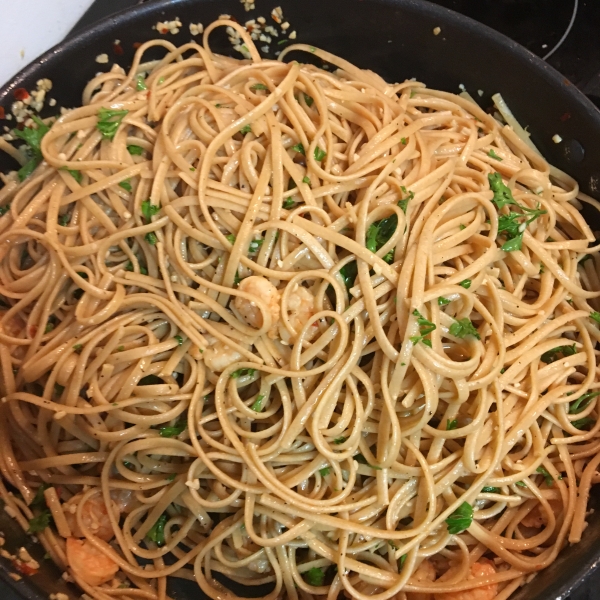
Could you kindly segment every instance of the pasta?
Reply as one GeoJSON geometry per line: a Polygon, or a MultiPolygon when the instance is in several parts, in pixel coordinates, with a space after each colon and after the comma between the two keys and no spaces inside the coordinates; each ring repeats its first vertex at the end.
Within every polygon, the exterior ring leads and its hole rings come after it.
{"type": "Polygon", "coordinates": [[[0,196],[1,391],[0,442],[1,497],[23,527],[36,535],[53,558],[91,598],[167,598],[167,577],[192,578],[209,598],[239,598],[248,586],[265,585],[263,598],[328,598],[425,600],[505,599],[553,561],[564,545],[581,540],[590,486],[598,481],[599,446],[597,346],[600,336],[598,246],[579,210],[599,203],[581,193],[573,179],[547,164],[523,133],[482,110],[471,98],[433,90],[413,80],[393,85],[322,50],[299,44],[286,48],[277,61],[262,59],[242,26],[222,19],[206,28],[203,43],[177,47],[162,39],[142,44],[128,73],[117,66],[93,79],[84,90],[82,106],[16,133],[31,147],[19,173],[6,174],[0,196]],[[231,26],[246,44],[250,59],[240,60],[214,54],[208,42],[212,30],[231,26]],[[302,52],[334,68],[326,69],[288,59],[302,52]],[[144,58],[162,48],[161,59],[144,58]]]}

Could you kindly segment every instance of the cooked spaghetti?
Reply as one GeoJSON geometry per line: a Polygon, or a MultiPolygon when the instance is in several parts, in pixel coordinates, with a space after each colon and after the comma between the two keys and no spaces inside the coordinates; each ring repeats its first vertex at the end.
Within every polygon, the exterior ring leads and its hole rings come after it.
{"type": "Polygon", "coordinates": [[[192,578],[210,598],[237,598],[246,587],[265,584],[263,598],[328,598],[430,600],[505,599],[582,536],[590,487],[599,479],[600,439],[597,403],[600,392],[595,345],[600,340],[599,279],[594,235],[580,214],[581,201],[598,208],[567,175],[547,165],[498,97],[498,114],[488,115],[471,98],[429,89],[413,80],[393,85],[326,52],[302,44],[289,47],[277,61],[261,59],[243,26],[220,20],[206,29],[203,46],[153,41],[141,45],[128,74],[118,67],[90,81],[81,106],[15,133],[30,146],[20,171],[3,177],[0,258],[2,399],[0,425],[1,496],[9,510],[91,598],[166,598],[167,577],[192,578]],[[213,54],[207,41],[215,26],[237,29],[251,56],[244,61],[213,54]],[[329,64],[328,70],[286,59],[290,51],[303,51],[329,64]],[[148,49],[164,48],[164,59],[143,62],[148,49]]]}

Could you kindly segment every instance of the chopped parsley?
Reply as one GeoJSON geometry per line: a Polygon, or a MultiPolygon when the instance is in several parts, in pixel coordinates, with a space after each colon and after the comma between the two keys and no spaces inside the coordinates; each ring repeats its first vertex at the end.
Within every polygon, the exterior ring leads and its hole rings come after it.
{"type": "Polygon", "coordinates": [[[438,306],[444,306],[450,303],[451,301],[450,299],[443,297],[438,297],[438,306]]]}
{"type": "Polygon", "coordinates": [[[587,426],[590,425],[594,425],[596,422],[596,420],[590,417],[585,417],[580,419],[572,421],[571,424],[574,427],[578,429],[582,429],[587,426]]]}
{"type": "Polygon", "coordinates": [[[184,341],[182,336],[181,335],[178,335],[174,336],[174,338],[177,342],[180,347],[182,345],[184,341]]]}
{"type": "Polygon", "coordinates": [[[513,197],[510,188],[503,183],[501,175],[497,172],[492,174],[488,174],[488,179],[490,187],[494,194],[492,201],[496,206],[499,209],[507,205],[514,205],[519,206],[513,197]]]}
{"type": "Polygon", "coordinates": [[[600,324],[600,312],[594,311],[591,313],[590,314],[590,318],[600,324]]]}
{"type": "Polygon", "coordinates": [[[554,481],[553,477],[550,474],[543,466],[539,466],[536,470],[536,472],[541,474],[544,476],[545,482],[548,487],[550,487],[553,485],[554,481]]]}
{"type": "Polygon", "coordinates": [[[82,179],[82,175],[81,171],[68,169],[65,165],[59,169],[67,172],[79,183],[81,183],[82,179]]]}
{"type": "Polygon", "coordinates": [[[83,345],[81,344],[76,344],[72,347],[75,352],[79,354],[83,348],[83,345]]]}
{"type": "Polygon", "coordinates": [[[347,441],[348,438],[343,436],[342,436],[333,440],[333,443],[337,445],[343,444],[343,443],[347,441]]]}
{"type": "Polygon", "coordinates": [[[253,254],[258,252],[260,248],[264,242],[265,241],[261,238],[262,239],[256,239],[251,241],[249,247],[249,253],[253,254]]]}
{"type": "Polygon", "coordinates": [[[225,236],[228,241],[232,244],[234,244],[236,240],[236,236],[232,234],[230,234],[225,236]]]}
{"type": "Polygon", "coordinates": [[[305,93],[303,93],[304,100],[307,106],[310,107],[313,105],[314,101],[314,100],[312,97],[305,93]]]}
{"type": "Polygon", "coordinates": [[[152,245],[156,245],[158,239],[155,233],[153,232],[148,232],[144,237],[144,238],[148,243],[152,245]]]}
{"type": "Polygon", "coordinates": [[[128,192],[130,192],[132,191],[132,187],[130,183],[130,179],[129,178],[127,179],[122,181],[117,185],[122,188],[128,192]]]}
{"type": "Polygon", "coordinates": [[[356,454],[353,458],[360,464],[366,465],[367,466],[375,470],[382,470],[381,467],[373,465],[367,462],[367,461],[363,454],[359,453],[360,454],[356,454]]]}
{"type": "Polygon", "coordinates": [[[129,110],[116,110],[104,108],[100,108],[97,115],[98,120],[97,125],[97,129],[101,132],[103,139],[109,140],[113,140],[124,117],[128,114],[129,110]]]}
{"type": "Polygon", "coordinates": [[[310,185],[311,181],[309,177],[308,176],[304,176],[302,180],[303,183],[310,185]]]}
{"type": "Polygon", "coordinates": [[[295,205],[295,201],[290,197],[283,201],[282,207],[285,209],[290,209],[294,207],[295,205]]]}
{"type": "Polygon", "coordinates": [[[64,227],[66,227],[69,223],[71,219],[71,215],[70,213],[66,213],[58,217],[58,224],[64,227]]]}
{"type": "Polygon", "coordinates": [[[127,149],[130,155],[142,155],[144,150],[141,146],[137,145],[129,145],[128,144],[127,149]]]}
{"type": "Polygon", "coordinates": [[[471,287],[472,281],[473,280],[467,279],[460,282],[459,285],[465,289],[469,289],[471,287]]]}
{"type": "Polygon", "coordinates": [[[165,426],[159,428],[159,435],[162,437],[169,438],[178,436],[186,429],[187,425],[185,420],[180,420],[173,426],[165,426]]]}
{"type": "Polygon", "coordinates": [[[486,154],[492,158],[499,161],[500,161],[504,160],[499,156],[496,153],[493,149],[489,149],[491,150],[486,154]]]}
{"type": "Polygon", "coordinates": [[[34,534],[39,533],[45,530],[50,524],[52,520],[51,510],[45,509],[38,515],[29,520],[29,524],[28,533],[34,534]]]}
{"type": "Polygon", "coordinates": [[[254,403],[252,404],[251,409],[252,410],[256,412],[261,412],[262,408],[262,403],[265,397],[265,395],[261,394],[259,395],[258,395],[254,403]]]}
{"type": "MultiPolygon", "coordinates": [[[[367,231],[365,247],[373,253],[375,253],[388,242],[395,232],[398,224],[398,216],[394,213],[393,215],[371,224],[367,231]]],[[[393,251],[385,255],[384,260],[390,264],[393,260],[393,251]]]]}
{"type": "Polygon", "coordinates": [[[322,586],[324,582],[325,576],[325,572],[320,568],[314,567],[304,573],[303,578],[309,585],[314,586],[322,586]]]}
{"type": "Polygon", "coordinates": [[[469,528],[473,520],[473,508],[469,503],[465,502],[460,505],[456,511],[449,516],[446,520],[448,531],[451,535],[456,535],[469,528]]]}
{"type": "Polygon", "coordinates": [[[0,217],[7,213],[10,209],[11,204],[9,203],[3,206],[0,206],[0,217]]]}
{"type": "Polygon", "coordinates": [[[268,91],[270,89],[263,83],[257,83],[253,85],[252,85],[250,89],[255,91],[262,90],[268,91]]]}
{"type": "Polygon", "coordinates": [[[297,145],[292,146],[292,150],[303,155],[305,155],[305,151],[304,147],[302,143],[295,144],[297,145]]]}
{"type": "Polygon", "coordinates": [[[448,419],[447,422],[446,426],[446,430],[448,431],[452,430],[457,429],[458,425],[458,420],[456,419],[448,419]]]}
{"type": "Polygon", "coordinates": [[[142,201],[141,206],[141,212],[147,223],[151,221],[151,217],[156,214],[160,211],[160,206],[153,204],[150,199],[142,201]]]}
{"type": "Polygon", "coordinates": [[[352,261],[341,268],[339,272],[343,279],[347,290],[350,290],[354,285],[357,275],[357,265],[356,261],[352,261]]]}
{"type": "Polygon", "coordinates": [[[424,339],[425,337],[436,329],[436,325],[435,325],[430,321],[424,318],[419,311],[415,309],[412,314],[417,317],[417,322],[419,326],[420,335],[410,337],[411,342],[416,345],[421,341],[430,348],[431,346],[431,340],[427,339],[424,339]]]}
{"type": "Polygon", "coordinates": [[[247,368],[241,368],[231,373],[230,377],[234,379],[237,379],[244,376],[252,377],[255,373],[257,369],[247,368]]]}
{"type": "Polygon", "coordinates": [[[577,414],[581,412],[591,403],[592,399],[599,395],[600,395],[600,391],[596,391],[592,392],[589,392],[583,395],[569,405],[569,414],[577,414]]]}
{"type": "Polygon", "coordinates": [[[168,518],[166,514],[162,514],[156,522],[148,532],[146,536],[148,539],[154,542],[159,546],[163,546],[165,542],[164,531],[168,518]]]}
{"type": "Polygon", "coordinates": [[[500,493],[500,488],[496,487],[483,487],[481,491],[481,493],[500,493]]]}
{"type": "Polygon", "coordinates": [[[565,357],[573,355],[577,353],[576,344],[571,345],[559,346],[548,351],[542,354],[541,357],[543,363],[550,364],[565,357]]]}
{"type": "Polygon", "coordinates": [[[43,482],[38,488],[34,497],[29,507],[45,507],[46,505],[44,493],[47,489],[51,487],[51,486],[43,482]]]}
{"type": "Polygon", "coordinates": [[[526,487],[527,487],[526,483],[523,481],[517,481],[515,484],[516,486],[525,488],[526,487]]]}
{"type": "Polygon", "coordinates": [[[20,181],[24,181],[35,169],[43,160],[41,149],[41,141],[44,136],[49,131],[49,127],[38,117],[33,114],[32,119],[37,124],[37,128],[30,127],[26,127],[21,130],[16,129],[12,131],[13,136],[26,142],[28,160],[25,165],[21,167],[17,173],[20,181]]]}
{"type": "Polygon", "coordinates": [[[322,161],[326,158],[327,154],[327,153],[318,146],[316,146],[314,152],[314,157],[317,162],[321,162],[322,161]]]}
{"type": "Polygon", "coordinates": [[[250,133],[251,131],[251,126],[248,124],[241,129],[240,128],[240,133],[244,135],[250,133]]]}
{"type": "Polygon", "coordinates": [[[449,333],[454,336],[460,338],[465,338],[468,334],[476,338],[476,339],[480,339],[480,336],[477,330],[471,321],[467,318],[463,318],[455,321],[449,328],[449,333]]]}
{"type": "Polygon", "coordinates": [[[136,83],[136,90],[139,91],[143,91],[147,90],[147,86],[146,86],[144,77],[142,75],[138,75],[136,83]]]}
{"type": "Polygon", "coordinates": [[[319,472],[322,477],[324,477],[330,473],[330,467],[325,467],[321,469],[319,469],[319,472]]]}

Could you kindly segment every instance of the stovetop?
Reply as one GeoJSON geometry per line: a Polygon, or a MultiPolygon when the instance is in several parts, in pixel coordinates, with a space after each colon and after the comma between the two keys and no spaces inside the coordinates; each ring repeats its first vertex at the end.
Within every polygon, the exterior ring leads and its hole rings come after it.
{"type": "MultiPolygon", "coordinates": [[[[503,33],[544,59],[584,92],[600,109],[600,0],[431,0],[435,3],[466,15],[503,33]]],[[[75,27],[72,33],[122,9],[154,0],[96,0],[75,27]]],[[[598,571],[586,583],[568,598],[552,599],[547,600],[596,600],[600,595],[600,572],[598,571]]],[[[0,584],[0,598],[10,600],[15,597],[0,584]]]]}

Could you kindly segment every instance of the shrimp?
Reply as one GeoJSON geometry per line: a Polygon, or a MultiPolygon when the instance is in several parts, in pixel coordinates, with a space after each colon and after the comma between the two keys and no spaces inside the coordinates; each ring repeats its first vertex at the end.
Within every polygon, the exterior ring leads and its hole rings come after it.
{"type": "MultiPolygon", "coordinates": [[[[421,563],[412,576],[416,581],[424,583],[432,582],[436,580],[436,571],[434,565],[429,560],[425,559],[421,563]]],[[[433,600],[433,595],[429,593],[411,592],[406,594],[408,600],[433,600]]]]}
{"type": "MultiPolygon", "coordinates": [[[[276,335],[277,328],[276,326],[279,319],[280,309],[280,294],[276,287],[265,278],[260,276],[251,276],[242,280],[239,285],[239,291],[253,296],[267,304],[271,317],[271,326],[267,335],[273,339],[276,335]]],[[[249,325],[258,329],[263,328],[263,316],[261,311],[255,302],[241,297],[236,297],[232,303],[235,308],[249,325]]]]}
{"type": "MultiPolygon", "coordinates": [[[[521,520],[521,524],[525,527],[538,529],[548,524],[548,520],[547,513],[542,508],[542,504],[538,504],[521,520]]],[[[560,501],[554,500],[548,500],[550,506],[556,516],[559,514],[561,505],[560,501]]]]}
{"type": "MultiPolygon", "coordinates": [[[[279,326],[279,333],[282,340],[287,343],[298,335],[304,325],[315,313],[315,298],[308,289],[298,284],[297,288],[288,295],[286,308],[289,312],[289,324],[296,334],[292,335],[282,322],[279,326]]],[[[316,322],[311,325],[306,337],[310,340],[315,336],[318,330],[318,325],[316,322]]]]}
{"type": "Polygon", "coordinates": [[[216,343],[210,346],[205,350],[202,355],[205,364],[208,369],[213,372],[221,372],[232,364],[241,360],[242,356],[238,351],[231,348],[221,341],[217,341],[216,343]]]}
{"type": "Polygon", "coordinates": [[[118,566],[114,561],[99,550],[87,540],[82,540],[71,537],[66,539],[66,552],[67,562],[76,576],[91,586],[99,586],[111,580],[119,570],[118,566]]]}
{"type": "MultiPolygon", "coordinates": [[[[82,509],[82,520],[84,525],[92,534],[105,541],[110,541],[114,536],[114,532],[110,520],[108,510],[103,498],[99,493],[87,499],[82,509]]],[[[63,507],[66,519],[75,538],[80,538],[85,537],[77,522],[77,510],[83,494],[78,494],[65,503],[63,507]]],[[[111,502],[113,513],[118,521],[120,515],[120,511],[118,506],[115,502],[111,502]]]]}
{"type": "MultiPolygon", "coordinates": [[[[434,600],[492,600],[497,597],[498,586],[495,582],[491,584],[482,586],[466,590],[454,592],[438,593],[434,594],[434,600]]],[[[494,575],[496,572],[494,565],[489,561],[483,562],[476,562],[471,565],[470,571],[467,580],[494,575]]]]}

